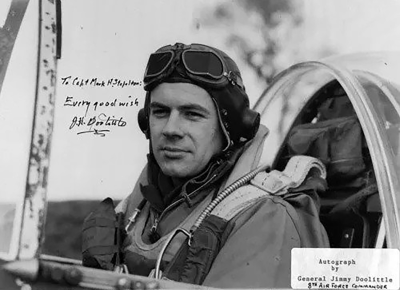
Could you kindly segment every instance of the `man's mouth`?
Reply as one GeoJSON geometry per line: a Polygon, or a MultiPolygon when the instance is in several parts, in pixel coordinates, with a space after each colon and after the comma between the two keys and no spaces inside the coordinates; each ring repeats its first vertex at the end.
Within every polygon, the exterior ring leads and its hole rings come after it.
{"type": "Polygon", "coordinates": [[[174,159],[184,157],[182,156],[188,152],[188,151],[177,147],[165,146],[161,148],[161,152],[168,158],[172,158],[174,159]]]}
{"type": "Polygon", "coordinates": [[[177,152],[185,152],[187,151],[178,147],[164,146],[163,148],[162,146],[162,150],[166,151],[177,152]]]}

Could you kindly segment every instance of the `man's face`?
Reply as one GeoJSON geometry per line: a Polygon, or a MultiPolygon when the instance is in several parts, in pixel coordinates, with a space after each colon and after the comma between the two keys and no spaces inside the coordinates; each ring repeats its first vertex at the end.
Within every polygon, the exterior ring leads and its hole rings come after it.
{"type": "Polygon", "coordinates": [[[187,83],[162,83],[151,92],[150,111],[149,118],[152,149],[156,160],[164,174],[172,177],[181,178],[191,177],[202,171],[214,155],[222,151],[223,139],[223,135],[220,127],[215,105],[207,91],[195,85],[187,83]]]}

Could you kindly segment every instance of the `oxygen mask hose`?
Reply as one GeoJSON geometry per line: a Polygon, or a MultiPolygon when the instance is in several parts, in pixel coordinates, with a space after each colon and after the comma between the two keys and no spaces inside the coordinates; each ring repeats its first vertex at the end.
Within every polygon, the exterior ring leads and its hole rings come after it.
{"type": "Polygon", "coordinates": [[[201,214],[191,228],[189,233],[193,234],[201,224],[203,221],[212,211],[217,205],[233,192],[247,183],[252,179],[259,173],[263,171],[269,171],[269,165],[262,165],[238,179],[227,187],[220,193],[217,196],[206,208],[201,214]]]}
{"type": "Polygon", "coordinates": [[[191,228],[189,232],[183,229],[179,228],[172,232],[165,243],[159,254],[157,259],[156,264],[154,271],[154,278],[159,280],[162,276],[160,269],[162,258],[168,246],[174,237],[180,232],[184,233],[187,237],[187,241],[190,248],[191,243],[191,239],[193,234],[203,221],[212,211],[216,206],[234,191],[247,183],[252,179],[260,172],[269,170],[269,166],[263,166],[259,167],[245,175],[240,178],[224,189],[206,208],[201,214],[191,228]]]}

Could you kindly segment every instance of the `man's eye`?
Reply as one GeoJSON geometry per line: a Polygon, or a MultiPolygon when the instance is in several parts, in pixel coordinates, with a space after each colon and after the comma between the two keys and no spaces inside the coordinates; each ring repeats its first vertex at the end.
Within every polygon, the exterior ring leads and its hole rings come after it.
{"type": "Polygon", "coordinates": [[[163,109],[155,109],[151,110],[151,115],[155,116],[156,117],[162,117],[166,115],[168,113],[167,110],[163,109]]]}
{"type": "Polygon", "coordinates": [[[187,113],[186,111],[186,116],[190,118],[199,118],[203,117],[203,115],[199,113],[192,111],[188,111],[187,113]]]}

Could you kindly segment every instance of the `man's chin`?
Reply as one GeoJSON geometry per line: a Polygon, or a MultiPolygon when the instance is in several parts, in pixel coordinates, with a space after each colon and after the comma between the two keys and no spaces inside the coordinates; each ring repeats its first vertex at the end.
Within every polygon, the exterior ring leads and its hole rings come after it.
{"type": "Polygon", "coordinates": [[[166,169],[168,170],[163,170],[163,172],[164,174],[173,178],[184,179],[189,177],[191,175],[186,171],[176,170],[172,169],[170,170],[166,169]]]}
{"type": "Polygon", "coordinates": [[[177,166],[166,165],[162,166],[161,165],[161,170],[162,170],[164,174],[173,178],[185,179],[190,177],[194,175],[192,174],[191,174],[193,170],[181,166],[177,166]]]}

